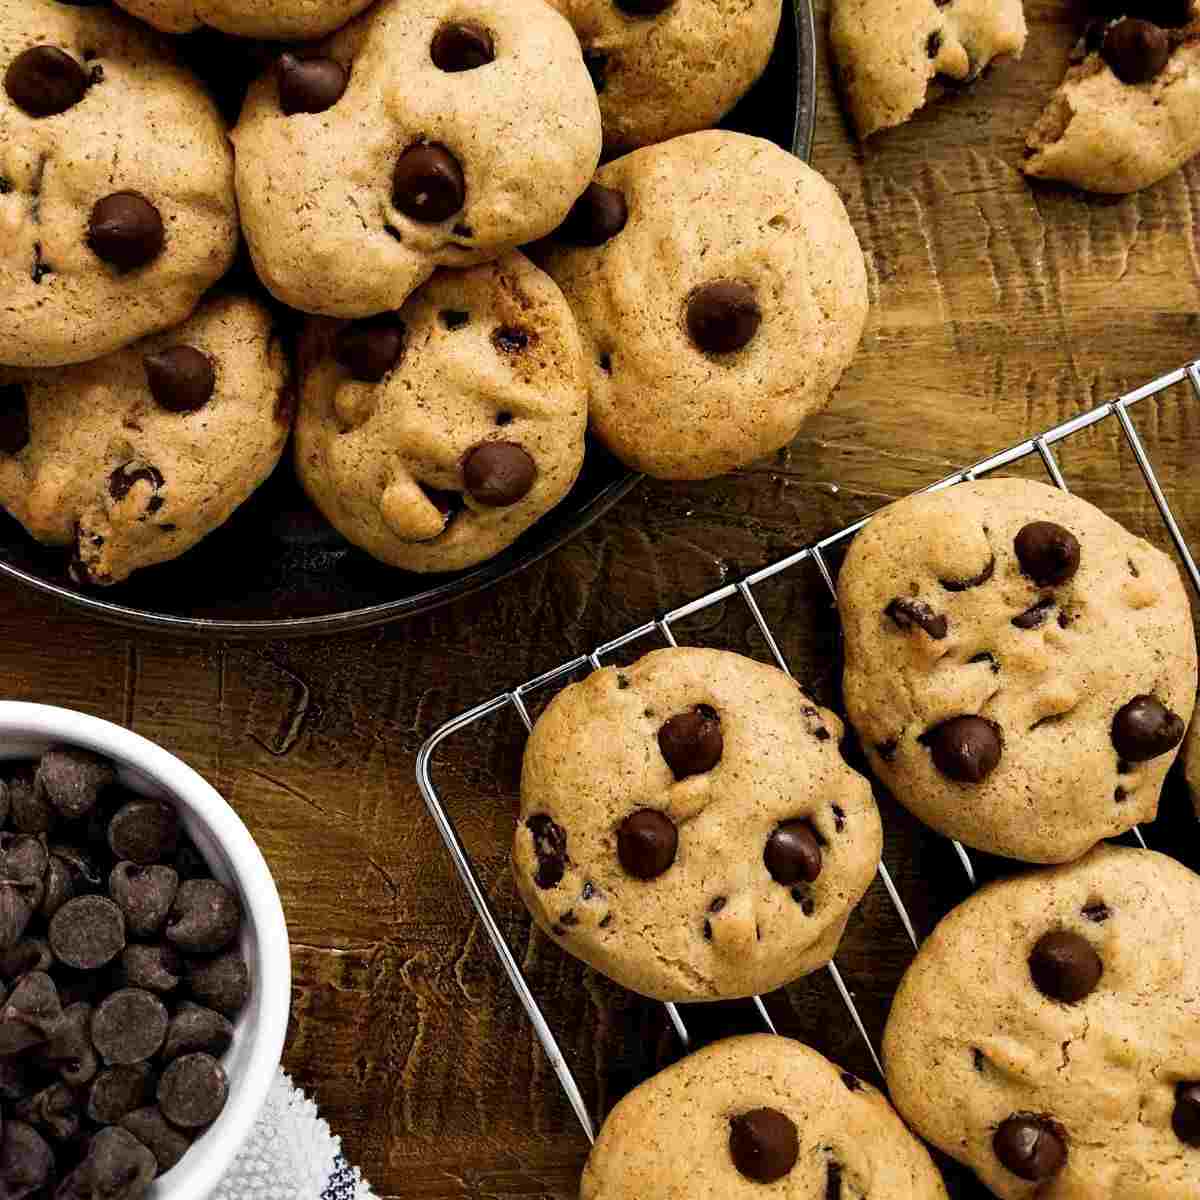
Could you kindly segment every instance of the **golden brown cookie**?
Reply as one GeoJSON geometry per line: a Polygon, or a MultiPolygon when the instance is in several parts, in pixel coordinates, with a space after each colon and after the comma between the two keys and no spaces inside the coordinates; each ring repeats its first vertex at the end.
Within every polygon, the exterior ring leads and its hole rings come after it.
{"type": "Polygon", "coordinates": [[[606,1119],[582,1175],[580,1200],[676,1200],[687,1195],[719,1200],[756,1200],[766,1194],[786,1200],[946,1200],[945,1187],[929,1155],[878,1091],[795,1040],[763,1034],[726,1039],[700,1049],[648,1080],[620,1101],[606,1119]]]}
{"type": "Polygon", "coordinates": [[[120,13],[41,0],[12,0],[0,6],[0,293],[0,362],[18,366],[54,366],[91,360],[186,319],[204,292],[231,264],[238,239],[232,156],[218,112],[201,85],[174,60],[162,40],[120,13]]]}
{"type": "Polygon", "coordinates": [[[838,746],[844,729],[836,716],[814,704],[784,672],[732,653],[690,648],[654,651],[629,668],[605,668],[560,693],[537,721],[523,759],[520,816],[512,849],[517,885],[537,924],[570,952],[640,994],[666,1000],[712,1000],[764,993],[826,964],[833,955],[849,916],[869,885],[880,859],[881,829],[869,784],[843,762],[838,746]]]}
{"type": "Polygon", "coordinates": [[[1173,561],[1078,497],[1033,481],[995,478],[904,499],[875,516],[852,545],[838,579],[845,635],[844,695],[848,713],[880,778],[902,803],[933,828],[982,850],[1032,862],[1069,862],[1098,842],[1155,816],[1162,784],[1190,719],[1196,692],[1196,645],[1188,599],[1173,561]]]}
{"type": "Polygon", "coordinates": [[[807,417],[823,408],[857,346],[867,315],[866,268],[857,238],[836,190],[814,170],[768,141],[725,131],[706,131],[638,150],[603,167],[562,228],[539,251],[579,319],[588,365],[593,432],[626,464],[660,478],[701,479],[724,473],[786,445],[807,417]]]}
{"type": "Polygon", "coordinates": [[[268,39],[312,39],[330,34],[369,6],[372,0],[115,0],[116,4],[131,14],[168,33],[186,33],[206,27],[242,37],[268,39]]]}
{"type": "Polygon", "coordinates": [[[972,1169],[1001,1200],[1196,1200],[1200,1195],[1200,969],[1195,914],[1200,905],[1200,879],[1176,861],[1157,853],[1104,846],[1068,866],[1035,871],[983,888],[944,919],[923,946],[896,994],[884,1040],[886,1072],[893,1103],[919,1134],[972,1169]]]}
{"type": "Polygon", "coordinates": [[[494,556],[560,501],[574,482],[583,461],[586,399],[578,337],[569,308],[553,281],[515,250],[496,261],[460,272],[440,271],[395,314],[349,323],[315,318],[301,344],[301,400],[295,447],[297,471],[312,500],[344,537],[384,562],[418,572],[458,570],[494,556]]]}
{"type": "Polygon", "coordinates": [[[218,297],[207,300],[185,324],[90,363],[55,369],[0,369],[0,502],[40,543],[76,548],[71,572],[82,582],[104,585],[119,582],[139,568],[174,559],[224,522],[270,473],[283,451],[292,418],[285,355],[272,336],[270,315],[261,304],[246,298],[218,297]]]}

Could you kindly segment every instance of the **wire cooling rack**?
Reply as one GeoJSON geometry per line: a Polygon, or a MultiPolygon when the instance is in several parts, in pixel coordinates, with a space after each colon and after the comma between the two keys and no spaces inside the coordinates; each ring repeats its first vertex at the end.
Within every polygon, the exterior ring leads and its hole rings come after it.
{"type": "MultiPolygon", "coordinates": [[[[837,592],[827,557],[843,546],[869,521],[869,516],[744,577],[740,582],[727,584],[673,610],[482,703],[443,725],[423,744],[416,765],[419,788],[478,916],[589,1140],[595,1140],[595,1127],[577,1082],[489,904],[432,776],[435,751],[449,739],[504,711],[514,710],[528,731],[533,726],[528,703],[536,693],[565,683],[581,672],[601,668],[606,659],[634,643],[649,642],[677,646],[674,627],[683,620],[729,600],[741,601],[750,613],[776,666],[792,674],[755,595],[756,586],[803,566],[814,568],[836,603],[837,592]]],[[[1089,428],[1114,420],[1132,452],[1190,582],[1200,594],[1200,572],[1128,411],[1139,404],[1158,401],[1172,388],[1187,384],[1200,403],[1200,358],[1137,389],[981,461],[932,485],[926,492],[947,488],[1037,456],[1054,486],[1070,490],[1053,448],[1089,428]]],[[[826,967],[882,1078],[879,1056],[835,961],[826,967]]],[[[918,945],[916,930],[885,863],[880,862],[879,875],[915,950],[918,945]]],[[[667,1014],[685,1050],[692,1038],[675,1004],[666,1004],[667,1014]]],[[[952,843],[971,886],[976,884],[975,866],[962,844],[952,843]]],[[[760,996],[752,1000],[765,1027],[773,1033],[776,1029],[760,996]]],[[[1139,844],[1146,846],[1140,830],[1133,830],[1139,844]]]]}

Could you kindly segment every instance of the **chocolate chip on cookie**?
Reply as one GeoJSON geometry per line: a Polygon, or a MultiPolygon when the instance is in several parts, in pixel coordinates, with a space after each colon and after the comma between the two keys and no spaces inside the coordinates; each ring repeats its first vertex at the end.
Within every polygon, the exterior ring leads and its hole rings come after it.
{"type": "Polygon", "coordinates": [[[1142,84],[1154,79],[1165,67],[1170,57],[1171,49],[1169,38],[1163,29],[1147,21],[1126,17],[1107,28],[1100,54],[1119,80],[1130,85],[1142,84]]]}
{"type": "Polygon", "coordinates": [[[463,461],[463,473],[466,489],[477,502],[489,507],[504,507],[517,503],[529,493],[536,479],[537,469],[533,459],[521,446],[511,442],[488,441],[480,444],[468,452],[463,461]]]}
{"type": "Polygon", "coordinates": [[[675,859],[678,843],[678,830],[667,815],[654,809],[642,809],[629,815],[622,823],[618,831],[617,842],[618,858],[627,873],[639,879],[648,880],[658,877],[670,868],[675,859]]]}
{"type": "Polygon", "coordinates": [[[1056,601],[1052,598],[1047,598],[1039,601],[1013,618],[1011,622],[1014,627],[1024,630],[1030,630],[1041,627],[1046,621],[1050,613],[1056,605],[1056,601]]]}
{"type": "Polygon", "coordinates": [[[277,66],[279,105],[285,115],[321,113],[333,107],[346,91],[350,74],[342,64],[328,57],[313,57],[303,58],[286,51],[278,59],[277,66]]]}
{"type": "Polygon", "coordinates": [[[687,329],[692,340],[703,352],[715,354],[732,353],[745,347],[753,338],[761,324],[762,313],[753,288],[745,282],[734,280],[721,280],[704,285],[693,292],[688,300],[686,314],[687,329]]]}
{"type": "Polygon", "coordinates": [[[1002,754],[1003,742],[999,728],[994,722],[978,716],[966,715],[949,719],[929,730],[918,739],[929,748],[935,766],[946,777],[961,783],[980,783],[989,776],[999,763],[1002,754]]]}
{"type": "Polygon", "coordinates": [[[168,1013],[161,1000],[150,992],[135,988],[124,988],[110,994],[96,1008],[92,1021],[92,1036],[96,1049],[108,1064],[135,1064],[151,1058],[163,1044],[168,1025],[168,1013]]]}
{"type": "Polygon", "coordinates": [[[174,1060],[163,1073],[158,1090],[158,1103],[163,1113],[172,1124],[183,1129],[191,1129],[210,1124],[221,1113],[228,1094],[228,1083],[224,1069],[218,1061],[208,1054],[193,1053],[174,1060]]]}
{"type": "Polygon", "coordinates": [[[68,966],[81,970],[94,970],[113,960],[124,948],[126,943],[124,917],[119,907],[105,896],[87,895],[70,900],[59,909],[50,922],[48,936],[51,947],[58,960],[68,966]]]}
{"type": "Polygon", "coordinates": [[[1056,930],[1043,935],[1036,944],[1029,958],[1029,968],[1034,984],[1044,996],[1069,1004],[1078,1003],[1095,989],[1103,973],[1103,963],[1095,949],[1082,935],[1066,930],[1056,930]]]}
{"type": "Polygon", "coordinates": [[[378,383],[400,362],[405,346],[406,326],[395,314],[388,313],[348,324],[340,330],[335,340],[333,354],[335,361],[349,371],[352,377],[359,382],[378,383]]]}
{"type": "Polygon", "coordinates": [[[466,186],[463,171],[457,160],[445,147],[435,144],[421,143],[411,147],[402,154],[396,165],[393,176],[393,202],[396,208],[412,219],[424,223],[438,223],[446,220],[462,209],[466,198],[466,186]]]}
{"type": "Polygon", "coordinates": [[[87,92],[89,78],[82,66],[71,56],[55,46],[39,45],[25,50],[10,63],[5,76],[5,89],[10,99],[28,115],[39,118],[59,114],[74,106],[87,92]]]}
{"type": "Polygon", "coordinates": [[[532,837],[537,863],[535,882],[539,888],[548,889],[556,887],[563,877],[567,861],[567,836],[565,830],[545,814],[534,814],[528,818],[526,825],[532,837]]]}
{"type": "Polygon", "coordinates": [[[30,436],[29,412],[24,388],[18,384],[0,385],[0,452],[11,456],[19,453],[29,444],[30,436]]]}
{"type": "Polygon", "coordinates": [[[890,602],[885,610],[885,614],[901,629],[906,630],[916,627],[923,629],[928,636],[935,640],[941,640],[946,637],[948,630],[948,620],[945,615],[936,613],[930,605],[923,601],[907,597],[897,597],[890,602]]]}
{"type": "Polygon", "coordinates": [[[1172,1116],[1172,1129],[1179,1140],[1190,1146],[1200,1147],[1200,1082],[1182,1082],[1176,1085],[1175,1105],[1172,1116]]]}
{"type": "Polygon", "coordinates": [[[964,577],[946,577],[938,579],[940,584],[947,591],[958,593],[982,586],[990,581],[994,576],[996,561],[993,554],[981,571],[974,576],[964,577]]]}
{"type": "Polygon", "coordinates": [[[592,181],[574,203],[567,217],[557,230],[555,236],[562,241],[577,245],[595,247],[603,244],[618,234],[626,225],[628,218],[628,208],[623,194],[617,190],[592,181]]]}
{"type": "Polygon", "coordinates": [[[127,272],[146,265],[158,257],[164,248],[165,234],[162,218],[157,208],[142,195],[132,192],[120,192],[109,195],[97,202],[93,208],[89,224],[87,243],[97,256],[120,271],[127,272]]]}
{"type": "Polygon", "coordinates": [[[1059,1172],[1066,1163],[1068,1153],[1064,1137],[1049,1118],[1032,1114],[1013,1114],[999,1125],[993,1139],[993,1146],[996,1156],[1007,1169],[1020,1178],[1030,1181],[1043,1180],[1059,1172]]]}
{"type": "Polygon", "coordinates": [[[762,1107],[745,1113],[733,1118],[730,1123],[729,1148],[734,1165],[742,1175],[759,1183],[769,1184],[781,1179],[792,1170],[798,1157],[799,1145],[797,1130],[793,1121],[777,1109],[762,1107]]]}
{"type": "Polygon", "coordinates": [[[430,52],[432,61],[442,71],[454,73],[476,69],[493,61],[495,57],[493,38],[488,30],[473,22],[453,22],[440,27],[431,42],[430,52]]]}
{"type": "Polygon", "coordinates": [[[1014,538],[1014,548],[1022,573],[1031,579],[1038,587],[1056,587],[1069,581],[1077,572],[1080,561],[1080,545],[1075,535],[1061,525],[1047,521],[1036,521],[1023,526],[1014,538]]]}
{"type": "Polygon", "coordinates": [[[822,867],[822,854],[820,842],[810,822],[804,819],[795,819],[783,823],[774,830],[767,841],[764,853],[764,862],[772,878],[780,884],[789,885],[802,881],[812,883],[819,877],[822,867]]]}
{"type": "Polygon", "coordinates": [[[673,4],[675,0],[615,0],[616,6],[628,15],[640,17],[652,17],[662,13],[673,4]]]}
{"type": "MultiPolygon", "coordinates": [[[[164,483],[163,475],[154,466],[126,463],[114,470],[109,477],[108,488],[110,496],[117,501],[124,500],[138,483],[148,483],[155,494],[159,491],[164,483]]],[[[148,502],[147,507],[151,512],[161,506],[161,500],[155,495],[148,502]]]]}
{"type": "Polygon", "coordinates": [[[1182,740],[1186,730],[1185,721],[1151,695],[1140,695],[1134,697],[1117,712],[1111,727],[1111,738],[1115,749],[1122,759],[1132,763],[1144,762],[1166,753],[1175,748],[1182,740]]]}
{"type": "Polygon", "coordinates": [[[658,741],[661,752],[676,781],[712,770],[721,760],[724,743],[719,714],[708,705],[700,705],[670,718],[658,730],[658,741]]]}
{"type": "Polygon", "coordinates": [[[150,392],[158,406],[166,411],[179,414],[195,412],[209,402],[214,392],[216,379],[213,361],[208,355],[192,346],[180,345],[145,356],[143,361],[150,392]]]}

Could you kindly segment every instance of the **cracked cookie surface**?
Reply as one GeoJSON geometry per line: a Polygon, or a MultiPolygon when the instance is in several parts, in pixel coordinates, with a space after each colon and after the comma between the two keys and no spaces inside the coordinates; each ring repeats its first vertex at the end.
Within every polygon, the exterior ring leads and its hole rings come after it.
{"type": "Polygon", "coordinates": [[[279,300],[305,312],[354,319],[396,309],[439,265],[459,268],[482,262],[547,233],[558,225],[589,181],[599,159],[602,132],[595,92],[570,25],[540,0],[384,0],[330,39],[280,63],[252,85],[233,135],[237,151],[237,189],[244,230],[258,276],[279,300]]]}
{"type": "Polygon", "coordinates": [[[1196,687],[1196,647],[1190,608],[1178,570],[1167,556],[1075,496],[1039,483],[1016,479],[989,479],[907,498],[878,513],[854,540],[839,576],[839,600],[845,635],[844,703],[873,768],[895,797],[931,827],[978,849],[1031,862],[1063,862],[1155,815],[1163,782],[1193,709],[1196,687]]]}
{"type": "Polygon", "coordinates": [[[76,547],[72,573],[79,581],[103,585],[119,582],[137,569],[177,557],[226,520],[274,468],[284,448],[293,415],[285,355],[272,336],[270,315],[260,303],[244,297],[211,297],[182,325],[89,363],[54,369],[0,368],[0,502],[40,543],[76,547]]]}
{"type": "Polygon", "coordinates": [[[440,271],[396,313],[352,323],[316,318],[309,322],[300,345],[300,404],[295,442],[296,470],[313,501],[346,538],[386,564],[423,572],[461,569],[495,555],[561,500],[576,479],[583,461],[587,403],[578,335],[568,305],[551,279],[515,250],[495,261],[462,271],[440,271]]]}
{"type": "Polygon", "coordinates": [[[174,60],[160,38],[124,15],[106,9],[73,7],[48,0],[24,0],[0,6],[0,288],[6,300],[0,310],[0,361],[17,366],[55,366],[90,360],[186,319],[203,292],[230,267],[237,243],[237,216],[233,185],[233,161],[223,122],[202,86],[174,60]]]}
{"type": "Polygon", "coordinates": [[[191,32],[206,26],[228,34],[251,38],[272,39],[300,39],[320,37],[331,33],[368,7],[373,0],[115,0],[118,6],[162,31],[175,34],[191,32]]]}
{"type": "Polygon", "coordinates": [[[1103,846],[1071,865],[1031,872],[985,887],[948,915],[924,944],[898,990],[883,1042],[889,1089],[899,1111],[923,1137],[972,1168],[1001,1200],[1193,1200],[1200,1195],[1200,959],[1193,916],[1200,905],[1200,879],[1172,859],[1154,852],[1103,846]]]}
{"type": "Polygon", "coordinates": [[[772,989],[824,965],[833,955],[850,913],[871,883],[881,853],[880,821],[867,781],[845,764],[838,749],[843,727],[837,717],[809,700],[794,681],[777,669],[724,651],[683,648],[651,652],[629,668],[605,668],[558,694],[535,725],[523,759],[520,814],[512,854],[518,887],[537,924],[568,951],[632,990],[654,998],[679,1001],[742,997],[772,989]]]}
{"type": "Polygon", "coordinates": [[[580,1200],[668,1200],[685,1195],[754,1200],[770,1185],[771,1194],[791,1200],[945,1200],[946,1190],[927,1150],[914,1138],[881,1094],[798,1041],[765,1034],[729,1038],[690,1053],[625,1096],[608,1115],[583,1171],[580,1200]]]}

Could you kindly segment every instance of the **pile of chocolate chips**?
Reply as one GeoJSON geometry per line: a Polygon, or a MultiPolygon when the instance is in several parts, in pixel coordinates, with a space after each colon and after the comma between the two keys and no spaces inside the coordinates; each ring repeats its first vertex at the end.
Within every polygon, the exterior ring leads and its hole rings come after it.
{"type": "Polygon", "coordinates": [[[223,1110],[229,1085],[220,1058],[232,1041],[233,1021],[247,999],[248,974],[236,942],[242,914],[236,894],[212,878],[202,857],[182,832],[173,807],[122,789],[112,763],[85,750],[55,746],[35,762],[5,763],[0,770],[0,1195],[3,1200],[138,1200],[157,1175],[171,1168],[223,1110]]]}

